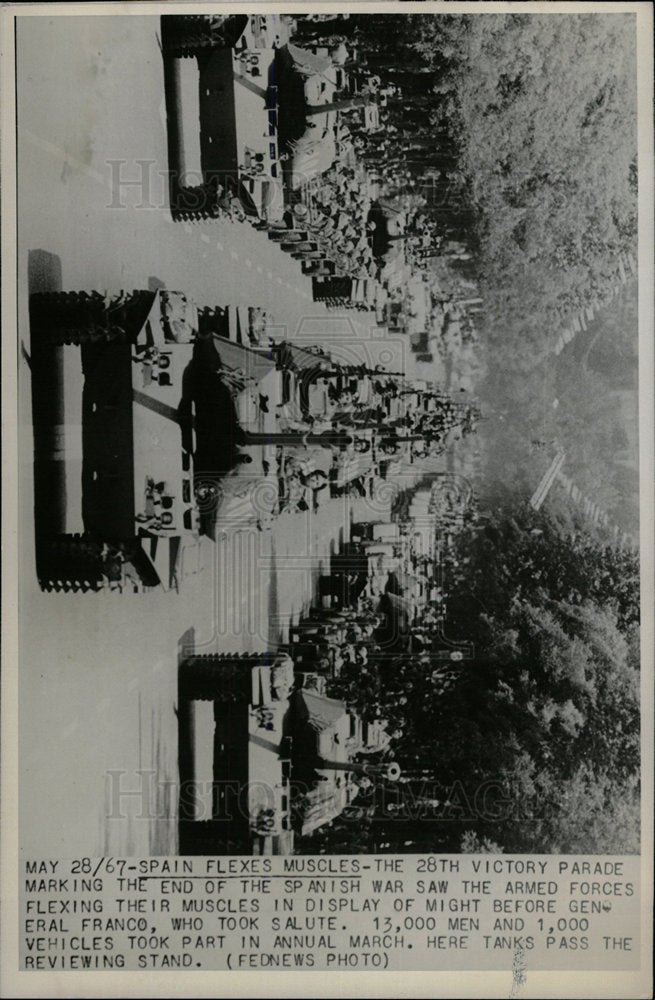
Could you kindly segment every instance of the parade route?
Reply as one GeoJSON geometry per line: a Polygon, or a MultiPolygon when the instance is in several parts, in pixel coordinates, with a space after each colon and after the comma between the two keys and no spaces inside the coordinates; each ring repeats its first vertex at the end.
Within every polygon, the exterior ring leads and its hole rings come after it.
{"type": "MultiPolygon", "coordinates": [[[[30,516],[22,519],[21,558],[22,600],[39,620],[39,638],[33,635],[27,615],[22,617],[21,750],[25,775],[21,800],[22,848],[26,855],[50,852],[174,853],[176,849],[177,703],[177,647],[188,630],[195,627],[195,648],[210,652],[220,648],[238,652],[284,641],[288,626],[309,604],[317,577],[347,529],[350,515],[342,499],[324,503],[319,512],[282,516],[268,533],[236,527],[213,543],[203,538],[199,550],[184,552],[186,579],[180,593],[120,594],[49,594],[40,592],[34,571],[34,537],[30,516]],[[156,807],[151,817],[143,818],[144,782],[156,807]],[[116,744],[115,720],[132,739],[116,744]],[[75,774],[61,764],[74,756],[80,762],[75,774]],[[48,814],[47,831],[33,818],[48,814]]],[[[247,224],[225,222],[173,223],[166,205],[166,139],[157,18],[131,18],[128,32],[122,20],[75,17],[51,21],[25,18],[18,26],[19,142],[19,340],[22,350],[19,374],[21,452],[20,489],[26,511],[33,495],[28,293],[34,291],[153,288],[184,290],[202,304],[260,305],[272,313],[279,339],[331,342],[337,356],[395,367],[402,361],[401,345],[370,336],[374,318],[368,313],[336,315],[311,299],[311,278],[302,276],[299,263],[247,224]],[[117,85],[135,95],[128,114],[111,102],[110,93],[117,85]],[[145,178],[148,185],[123,183],[145,178]]]]}

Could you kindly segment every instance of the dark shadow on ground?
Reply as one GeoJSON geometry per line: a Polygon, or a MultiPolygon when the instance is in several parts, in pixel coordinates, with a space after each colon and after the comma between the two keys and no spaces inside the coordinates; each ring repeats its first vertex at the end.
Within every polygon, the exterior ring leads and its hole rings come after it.
{"type": "Polygon", "coordinates": [[[62,267],[60,258],[55,254],[42,249],[29,250],[28,257],[28,294],[62,291],[62,267]]]}
{"type": "MultiPolygon", "coordinates": [[[[66,517],[66,489],[63,463],[56,458],[58,452],[56,436],[65,421],[63,391],[63,353],[53,348],[35,351],[29,331],[20,331],[22,349],[30,356],[32,375],[32,418],[34,430],[34,515],[37,564],[39,560],[40,539],[47,535],[52,536],[63,530],[66,517]]],[[[28,252],[27,281],[29,294],[58,292],[62,290],[62,266],[59,256],[42,249],[35,249],[28,252]]]]}
{"type": "Polygon", "coordinates": [[[220,363],[206,344],[200,343],[194,357],[193,366],[185,393],[192,398],[195,409],[195,436],[194,473],[196,484],[201,484],[206,492],[210,486],[216,490],[215,499],[208,493],[206,500],[199,503],[201,527],[204,533],[214,537],[216,520],[222,497],[220,482],[239,462],[240,448],[245,444],[246,436],[240,425],[232,394],[219,375],[220,363]]]}
{"type": "Polygon", "coordinates": [[[274,543],[272,543],[270,558],[270,576],[268,598],[268,627],[267,644],[269,649],[276,649],[282,642],[282,631],[280,617],[277,565],[277,560],[274,543]]]}

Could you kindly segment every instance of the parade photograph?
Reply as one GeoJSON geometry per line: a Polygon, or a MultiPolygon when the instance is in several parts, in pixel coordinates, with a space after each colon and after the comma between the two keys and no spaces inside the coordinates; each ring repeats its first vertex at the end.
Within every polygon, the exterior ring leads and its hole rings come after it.
{"type": "Polygon", "coordinates": [[[19,848],[25,858],[253,855],[638,855],[641,849],[640,492],[637,19],[634,9],[437,11],[300,13],[175,5],[171,12],[129,5],[97,18],[87,8],[15,17],[19,567],[19,848]]]}

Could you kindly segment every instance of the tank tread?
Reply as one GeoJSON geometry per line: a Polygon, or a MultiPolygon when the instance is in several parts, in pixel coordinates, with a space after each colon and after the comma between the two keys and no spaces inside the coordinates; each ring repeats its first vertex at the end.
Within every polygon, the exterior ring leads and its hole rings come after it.
{"type": "Polygon", "coordinates": [[[50,552],[54,555],[82,556],[86,558],[100,558],[103,551],[103,544],[99,541],[89,536],[81,534],[73,534],[67,535],[57,536],[49,541],[48,545],[50,552]]]}
{"type": "Polygon", "coordinates": [[[321,261],[326,259],[322,251],[316,250],[307,250],[303,251],[292,252],[291,256],[295,259],[303,261],[321,261]]]}
{"type": "MultiPolygon", "coordinates": [[[[97,593],[107,589],[103,582],[66,579],[54,580],[39,578],[39,588],[46,593],[87,593],[92,592],[97,593]]],[[[118,584],[113,592],[118,593],[148,593],[157,589],[143,585],[135,588],[131,583],[128,588],[118,584]]]]}
{"type": "Polygon", "coordinates": [[[347,309],[361,311],[367,311],[365,306],[359,303],[357,303],[346,300],[342,302],[323,302],[327,309],[340,310],[347,309]]]}
{"type": "Polygon", "coordinates": [[[201,184],[199,185],[177,187],[171,198],[171,215],[175,221],[197,221],[219,219],[223,213],[218,203],[219,192],[215,184],[201,184]]]}
{"type": "Polygon", "coordinates": [[[123,328],[119,327],[104,328],[100,326],[89,328],[76,328],[54,329],[45,332],[38,338],[41,346],[81,346],[85,344],[107,344],[111,343],[124,344],[131,342],[131,337],[123,328]]]}
{"type": "Polygon", "coordinates": [[[207,700],[221,703],[241,704],[250,702],[251,692],[251,669],[274,658],[275,653],[265,653],[249,654],[217,654],[197,655],[187,658],[180,670],[179,679],[179,697],[191,700],[207,700]]]}
{"type": "Polygon", "coordinates": [[[215,335],[221,336],[225,333],[228,324],[227,311],[226,307],[202,307],[198,309],[198,340],[209,340],[215,335]]]}
{"type": "Polygon", "coordinates": [[[296,240],[298,241],[282,242],[281,247],[284,252],[291,253],[297,253],[320,252],[317,243],[306,240],[296,240]]]}
{"type": "Polygon", "coordinates": [[[133,338],[130,328],[132,317],[145,307],[145,302],[153,293],[146,291],[134,291],[126,295],[120,300],[108,306],[104,294],[94,291],[89,293],[77,292],[35,293],[30,298],[30,321],[32,344],[43,346],[81,345],[87,343],[129,343],[133,338]]]}
{"type": "Polygon", "coordinates": [[[174,221],[196,223],[204,221],[218,220],[221,216],[220,210],[205,210],[189,208],[177,208],[170,211],[174,221]]]}
{"type": "Polygon", "coordinates": [[[287,243],[297,243],[308,240],[309,236],[306,230],[284,228],[270,229],[269,231],[269,239],[276,242],[281,242],[283,245],[287,243]]]}
{"type": "Polygon", "coordinates": [[[231,48],[247,23],[247,15],[164,15],[161,19],[161,37],[164,54],[183,58],[201,55],[203,52],[218,48],[231,48]]]}
{"type": "Polygon", "coordinates": [[[273,226],[267,225],[267,231],[269,240],[277,242],[285,240],[289,241],[294,239],[294,230],[284,226],[273,226]]]}
{"type": "Polygon", "coordinates": [[[246,832],[239,838],[235,829],[236,820],[226,824],[224,819],[212,820],[199,820],[181,817],[179,821],[180,849],[180,854],[189,856],[198,855],[209,855],[219,853],[223,855],[242,855],[250,853],[252,849],[250,839],[246,832]]]}
{"type": "Polygon", "coordinates": [[[52,592],[85,592],[102,590],[110,579],[120,580],[120,562],[119,553],[128,560],[140,543],[137,539],[120,542],[106,543],[90,535],[73,534],[37,539],[37,575],[41,590],[52,592]]]}
{"type": "Polygon", "coordinates": [[[43,592],[58,593],[80,593],[97,592],[103,589],[102,585],[96,581],[72,580],[67,579],[51,580],[46,580],[39,578],[39,586],[43,592]]]}

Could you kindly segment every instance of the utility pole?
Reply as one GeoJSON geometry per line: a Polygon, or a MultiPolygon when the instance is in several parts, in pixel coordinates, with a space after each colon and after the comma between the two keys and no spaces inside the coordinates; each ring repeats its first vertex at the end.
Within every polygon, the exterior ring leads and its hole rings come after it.
{"type": "Polygon", "coordinates": [[[565,458],[565,452],[560,451],[553,460],[549,468],[542,478],[537,488],[530,499],[530,504],[536,512],[539,510],[545,500],[557,477],[565,458]]]}

